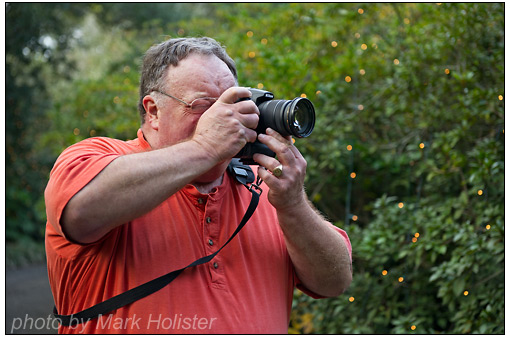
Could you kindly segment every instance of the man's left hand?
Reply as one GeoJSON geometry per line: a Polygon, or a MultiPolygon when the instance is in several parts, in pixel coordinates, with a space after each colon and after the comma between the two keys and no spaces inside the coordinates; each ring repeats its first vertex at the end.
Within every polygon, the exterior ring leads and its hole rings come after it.
{"type": "Polygon", "coordinates": [[[307,202],[304,192],[304,181],[306,172],[307,162],[293,143],[292,136],[284,137],[272,129],[268,128],[265,134],[258,134],[258,140],[267,146],[276,153],[277,158],[261,154],[254,154],[253,159],[261,165],[258,171],[260,178],[269,186],[268,197],[269,202],[279,211],[287,211],[300,205],[307,202]],[[282,172],[278,177],[270,172],[281,165],[282,172]]]}

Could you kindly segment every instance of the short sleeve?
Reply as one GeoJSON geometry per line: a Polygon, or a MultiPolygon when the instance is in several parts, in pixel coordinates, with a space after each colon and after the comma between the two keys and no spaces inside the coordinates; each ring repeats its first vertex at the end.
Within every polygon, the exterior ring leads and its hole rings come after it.
{"type": "Polygon", "coordinates": [[[122,155],[112,145],[111,139],[103,138],[91,138],[78,143],[66,149],[58,158],[50,174],[50,178],[47,186],[45,190],[45,198],[47,219],[56,232],[65,237],[60,222],[61,215],[65,207],[71,198],[85,186],[108,165],[115,159],[122,155]]]}

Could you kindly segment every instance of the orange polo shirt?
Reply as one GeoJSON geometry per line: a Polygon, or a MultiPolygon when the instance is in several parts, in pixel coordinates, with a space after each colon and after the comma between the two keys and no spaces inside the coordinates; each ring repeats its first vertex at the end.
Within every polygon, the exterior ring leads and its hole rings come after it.
{"type": "MultiPolygon", "coordinates": [[[[66,238],[59,223],[62,211],[69,200],[115,158],[125,154],[151,150],[140,129],[136,140],[126,141],[104,138],[91,138],[71,146],[62,153],[51,172],[45,194],[47,215],[46,248],[50,284],[59,314],[75,313],[176,269],[182,268],[198,258],[215,252],[234,232],[249,204],[252,194],[226,174],[221,185],[208,194],[201,194],[191,185],[186,186],[147,214],[113,230],[97,242],[86,245],[75,244],[66,238]]],[[[300,286],[286,248],[282,232],[278,224],[275,210],[267,200],[267,186],[262,186],[263,192],[257,210],[243,229],[210,263],[187,269],[170,284],[157,292],[111,313],[83,324],[75,322],[69,327],[59,327],[59,333],[139,333],[287,333],[294,287],[297,286],[312,296],[319,297],[300,286]]],[[[343,237],[351,251],[349,239],[344,231],[334,227],[343,237]]]]}

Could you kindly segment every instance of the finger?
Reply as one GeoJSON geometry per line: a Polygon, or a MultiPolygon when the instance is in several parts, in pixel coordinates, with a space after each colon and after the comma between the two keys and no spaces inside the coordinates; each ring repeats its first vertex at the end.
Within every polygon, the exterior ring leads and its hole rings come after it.
{"type": "Polygon", "coordinates": [[[253,157],[254,161],[261,165],[261,166],[270,170],[277,167],[280,163],[278,160],[273,157],[258,153],[257,153],[253,155],[253,157]]]}
{"type": "Polygon", "coordinates": [[[278,139],[272,135],[260,134],[258,137],[259,141],[269,147],[272,151],[276,153],[279,161],[284,165],[288,165],[293,166],[296,160],[296,155],[292,149],[292,146],[280,135],[278,139]]]}
{"type": "Polygon", "coordinates": [[[259,121],[259,115],[255,114],[251,113],[253,114],[240,114],[238,115],[238,119],[241,123],[244,126],[250,129],[256,129],[257,126],[259,121]]]}
{"type": "Polygon", "coordinates": [[[251,143],[255,142],[257,138],[257,134],[256,131],[250,128],[244,128],[239,131],[242,135],[246,141],[247,143],[251,143]]]}
{"type": "Polygon", "coordinates": [[[276,131],[270,128],[267,128],[266,133],[269,133],[269,135],[275,138],[281,142],[288,145],[288,147],[292,152],[295,158],[300,161],[305,160],[303,156],[299,150],[294,144],[295,141],[293,137],[289,135],[285,137],[280,134],[276,131]]]}
{"type": "Polygon", "coordinates": [[[292,145],[292,137],[290,136],[285,137],[283,136],[279,133],[271,128],[267,128],[266,130],[266,134],[273,137],[274,138],[280,142],[285,144],[292,145]]]}
{"type": "Polygon", "coordinates": [[[261,166],[259,166],[257,174],[268,186],[273,188],[277,187],[280,183],[278,178],[274,176],[265,168],[261,166]]]}
{"type": "Polygon", "coordinates": [[[234,104],[242,99],[249,98],[251,98],[252,94],[251,93],[247,88],[243,87],[231,87],[222,93],[222,94],[218,99],[219,102],[230,104],[234,104]]]}

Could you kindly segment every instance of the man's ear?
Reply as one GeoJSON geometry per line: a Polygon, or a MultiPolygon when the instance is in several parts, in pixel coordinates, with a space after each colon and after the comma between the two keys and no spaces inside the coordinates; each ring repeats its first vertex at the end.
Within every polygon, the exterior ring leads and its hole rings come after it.
{"type": "Polygon", "coordinates": [[[159,128],[159,115],[158,117],[159,110],[156,102],[154,98],[150,95],[146,95],[143,99],[142,103],[146,112],[145,119],[145,123],[149,123],[149,125],[153,128],[151,129],[158,130],[159,128]]]}

